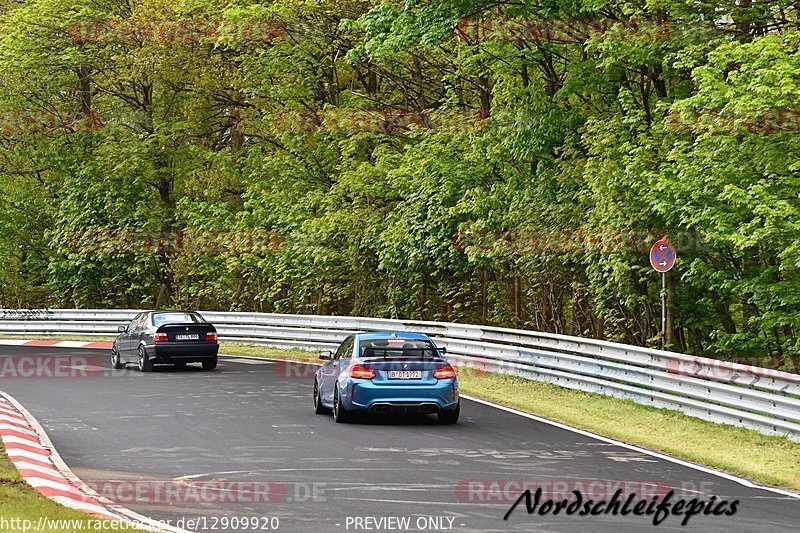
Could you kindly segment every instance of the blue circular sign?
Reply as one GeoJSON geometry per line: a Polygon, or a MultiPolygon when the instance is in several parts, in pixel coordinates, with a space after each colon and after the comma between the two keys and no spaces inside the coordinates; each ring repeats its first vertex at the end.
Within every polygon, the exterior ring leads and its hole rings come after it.
{"type": "Polygon", "coordinates": [[[662,238],[652,245],[650,252],[650,265],[657,271],[663,273],[671,270],[677,257],[676,251],[666,238],[662,238]]]}

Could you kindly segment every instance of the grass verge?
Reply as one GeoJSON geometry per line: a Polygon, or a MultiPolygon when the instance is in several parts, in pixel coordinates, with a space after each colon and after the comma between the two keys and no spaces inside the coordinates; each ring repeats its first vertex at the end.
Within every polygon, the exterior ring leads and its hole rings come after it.
{"type": "Polygon", "coordinates": [[[744,477],[764,484],[798,490],[800,486],[800,444],[783,437],[767,436],[752,430],[710,422],[675,411],[641,405],[631,401],[531,381],[520,378],[471,371],[461,372],[459,378],[462,392],[571,426],[744,477]]]}
{"type": "Polygon", "coordinates": [[[9,459],[2,444],[0,444],[0,510],[0,520],[6,520],[5,524],[0,524],[0,531],[33,531],[59,533],[75,533],[89,531],[122,531],[133,532],[142,531],[131,528],[115,527],[112,520],[103,524],[101,520],[78,511],[67,508],[43,496],[25,482],[9,459]],[[42,527],[38,529],[40,517],[46,517],[47,522],[41,522],[42,527]],[[109,526],[101,529],[100,526],[109,526]]]}

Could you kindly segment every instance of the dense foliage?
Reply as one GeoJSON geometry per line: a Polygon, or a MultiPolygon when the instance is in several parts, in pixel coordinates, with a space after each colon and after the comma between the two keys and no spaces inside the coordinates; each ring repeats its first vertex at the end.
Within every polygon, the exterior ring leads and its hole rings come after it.
{"type": "Polygon", "coordinates": [[[507,325],[658,346],[661,279],[648,265],[646,249],[665,232],[677,244],[680,260],[667,279],[673,349],[795,369],[800,311],[800,140],[800,61],[797,4],[789,1],[574,0],[487,2],[479,0],[133,0],[0,0],[0,307],[179,307],[297,313],[348,314],[507,325]],[[175,247],[151,242],[147,235],[160,235],[175,247]],[[427,110],[425,120],[402,112],[427,110]]]}

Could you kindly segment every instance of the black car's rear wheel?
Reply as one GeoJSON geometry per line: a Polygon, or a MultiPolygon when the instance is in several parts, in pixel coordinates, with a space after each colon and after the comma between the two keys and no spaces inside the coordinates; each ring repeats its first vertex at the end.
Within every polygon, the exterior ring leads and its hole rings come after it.
{"type": "Polygon", "coordinates": [[[122,369],[125,367],[125,363],[121,362],[121,359],[117,345],[115,342],[112,348],[111,359],[111,364],[114,369],[122,369]]]}
{"type": "Polygon", "coordinates": [[[138,367],[141,372],[151,372],[153,369],[153,364],[147,355],[146,350],[144,346],[140,346],[138,352],[138,367]]]}
{"type": "Polygon", "coordinates": [[[216,356],[211,359],[207,359],[202,362],[202,368],[205,370],[212,370],[216,368],[218,364],[218,359],[216,356]]]}
{"type": "Polygon", "coordinates": [[[321,395],[318,384],[317,380],[315,380],[314,385],[314,396],[315,414],[326,414],[330,413],[330,409],[326,408],[322,403],[321,399],[321,395]]]}
{"type": "Polygon", "coordinates": [[[460,415],[460,401],[454,410],[443,410],[439,411],[438,416],[438,420],[440,424],[452,424],[457,423],[460,415]]]}
{"type": "Polygon", "coordinates": [[[187,365],[187,363],[185,362],[177,362],[173,364],[176,369],[185,369],[187,365]]]}

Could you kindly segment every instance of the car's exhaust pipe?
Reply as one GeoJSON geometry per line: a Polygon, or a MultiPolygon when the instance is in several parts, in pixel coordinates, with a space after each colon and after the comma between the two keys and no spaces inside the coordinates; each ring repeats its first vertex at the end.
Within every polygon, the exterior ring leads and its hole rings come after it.
{"type": "Polygon", "coordinates": [[[408,404],[399,404],[395,405],[388,403],[376,403],[370,407],[369,411],[373,413],[382,414],[390,413],[394,411],[403,412],[418,412],[422,414],[430,414],[439,412],[440,408],[438,404],[434,403],[408,404]]]}
{"type": "Polygon", "coordinates": [[[420,406],[420,412],[424,414],[428,414],[435,413],[439,411],[439,406],[436,404],[424,404],[420,406]]]}

